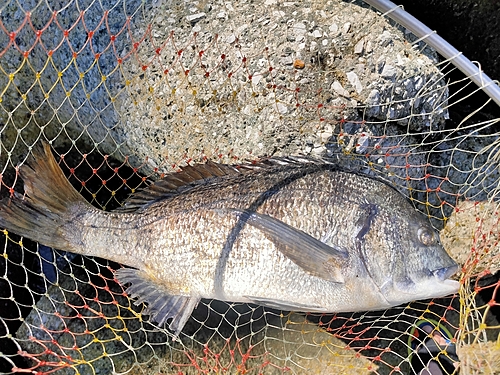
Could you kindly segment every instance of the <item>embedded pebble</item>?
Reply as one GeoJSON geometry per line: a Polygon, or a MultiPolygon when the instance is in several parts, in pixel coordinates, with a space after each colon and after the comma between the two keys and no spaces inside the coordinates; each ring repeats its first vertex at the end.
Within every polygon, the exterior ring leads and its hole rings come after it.
{"type": "Polygon", "coordinates": [[[371,53],[373,51],[372,42],[370,41],[369,40],[366,44],[365,49],[366,53],[371,53]]]}
{"type": "Polygon", "coordinates": [[[293,60],[291,56],[286,56],[281,59],[281,63],[284,65],[291,65],[293,64],[293,60]]]}
{"type": "Polygon", "coordinates": [[[302,23],[295,23],[297,24],[293,25],[293,28],[296,35],[302,35],[306,33],[306,25],[302,23]]]}
{"type": "Polygon", "coordinates": [[[351,84],[351,85],[355,87],[357,93],[359,94],[362,92],[363,88],[362,84],[357,74],[356,73],[351,71],[346,74],[348,80],[351,84]]]}
{"type": "Polygon", "coordinates": [[[334,81],[331,86],[331,89],[335,91],[338,94],[347,97],[349,97],[349,92],[346,90],[344,88],[339,81],[334,81]]]}
{"type": "Polygon", "coordinates": [[[362,54],[364,46],[365,41],[363,37],[359,42],[358,41],[354,47],[354,53],[357,54],[362,54]]]}
{"type": "Polygon", "coordinates": [[[380,35],[379,40],[381,41],[379,42],[382,47],[386,47],[393,43],[392,36],[390,32],[386,30],[380,35]]]}
{"type": "Polygon", "coordinates": [[[278,112],[281,114],[283,114],[287,113],[288,109],[286,105],[281,102],[278,102],[277,105],[278,112]]]}
{"type": "MultiPolygon", "coordinates": [[[[293,64],[295,69],[304,69],[305,65],[305,62],[303,60],[297,59],[296,59],[293,64]]],[[[298,82],[300,83],[304,83],[304,80],[302,80],[298,82]]],[[[305,83],[307,83],[309,81],[306,79],[305,83]]]]}
{"type": "Polygon", "coordinates": [[[200,13],[198,13],[186,16],[186,19],[190,22],[196,22],[206,17],[206,13],[202,12],[200,13]]]}
{"type": "Polygon", "coordinates": [[[397,73],[397,68],[389,64],[385,64],[382,70],[381,75],[384,78],[390,79],[394,79],[396,77],[397,73]]]}
{"type": "Polygon", "coordinates": [[[315,31],[314,29],[313,35],[312,33],[313,37],[317,38],[321,38],[323,35],[323,34],[320,30],[316,29],[315,31]]]}

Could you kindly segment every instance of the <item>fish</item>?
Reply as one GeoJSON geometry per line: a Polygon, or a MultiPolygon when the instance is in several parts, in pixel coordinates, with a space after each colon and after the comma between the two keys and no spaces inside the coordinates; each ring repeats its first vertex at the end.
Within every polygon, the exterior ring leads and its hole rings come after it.
{"type": "Polygon", "coordinates": [[[120,208],[112,211],[99,210],[84,199],[66,178],[46,142],[34,147],[28,161],[18,168],[24,184],[25,195],[16,192],[0,201],[0,227],[44,245],[74,253],[107,259],[125,266],[115,271],[115,278],[136,302],[148,305],[142,313],[161,326],[166,325],[177,338],[202,298],[254,304],[285,311],[330,313],[381,310],[419,299],[441,297],[458,292],[459,283],[449,278],[458,271],[458,265],[447,253],[427,218],[416,210],[407,198],[392,186],[382,180],[344,169],[328,160],[296,156],[266,159],[237,166],[209,162],[186,166],[130,196],[120,208]]]}

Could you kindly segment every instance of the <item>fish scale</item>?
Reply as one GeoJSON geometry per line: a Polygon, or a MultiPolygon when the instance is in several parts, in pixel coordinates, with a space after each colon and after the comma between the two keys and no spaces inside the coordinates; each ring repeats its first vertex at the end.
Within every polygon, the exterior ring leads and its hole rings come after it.
{"type": "Polygon", "coordinates": [[[284,310],[328,313],[382,309],[421,298],[439,297],[456,292],[460,284],[448,278],[459,269],[440,244],[437,234],[403,195],[382,181],[340,169],[328,161],[305,158],[268,159],[259,163],[236,167],[212,163],[185,167],[182,172],[172,174],[130,197],[121,209],[111,212],[98,210],[83,199],[63,175],[48,145],[44,145],[33,150],[33,158],[19,170],[25,184],[26,196],[0,200],[0,226],[46,245],[89,256],[96,256],[115,261],[132,268],[122,268],[114,274],[119,282],[128,286],[127,291],[139,303],[146,302],[148,307],[145,313],[160,324],[168,323],[170,329],[178,336],[201,297],[228,301],[253,303],[284,310]]]}

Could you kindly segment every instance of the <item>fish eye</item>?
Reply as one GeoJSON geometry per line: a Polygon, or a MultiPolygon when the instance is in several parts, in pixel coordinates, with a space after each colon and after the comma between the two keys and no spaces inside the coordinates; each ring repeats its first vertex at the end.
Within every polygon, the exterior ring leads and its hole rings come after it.
{"type": "Polygon", "coordinates": [[[418,238],[421,243],[427,246],[429,246],[435,244],[436,240],[433,232],[428,228],[424,227],[420,227],[418,230],[418,238]]]}

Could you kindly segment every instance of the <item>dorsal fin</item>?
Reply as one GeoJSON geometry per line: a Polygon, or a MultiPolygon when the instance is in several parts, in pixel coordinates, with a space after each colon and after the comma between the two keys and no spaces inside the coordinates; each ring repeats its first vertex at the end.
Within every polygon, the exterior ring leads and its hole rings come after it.
{"type": "Polygon", "coordinates": [[[189,165],[181,168],[181,172],[173,172],[168,174],[162,179],[155,182],[144,189],[130,196],[125,202],[123,206],[117,209],[117,211],[124,212],[133,212],[149,205],[155,201],[167,199],[198,185],[202,181],[212,178],[224,176],[258,171],[271,168],[291,166],[297,166],[305,164],[316,164],[321,162],[320,160],[307,157],[293,156],[291,157],[278,157],[266,158],[253,162],[249,162],[239,165],[233,165],[221,164],[210,161],[204,164],[189,165]]]}
{"type": "Polygon", "coordinates": [[[173,172],[168,174],[162,179],[155,182],[144,189],[130,196],[125,202],[123,206],[117,209],[121,212],[133,212],[157,200],[164,199],[177,195],[181,192],[194,186],[201,181],[211,178],[240,173],[239,168],[230,165],[220,164],[210,161],[204,164],[198,164],[193,166],[189,165],[182,168],[180,172],[173,172]]]}

